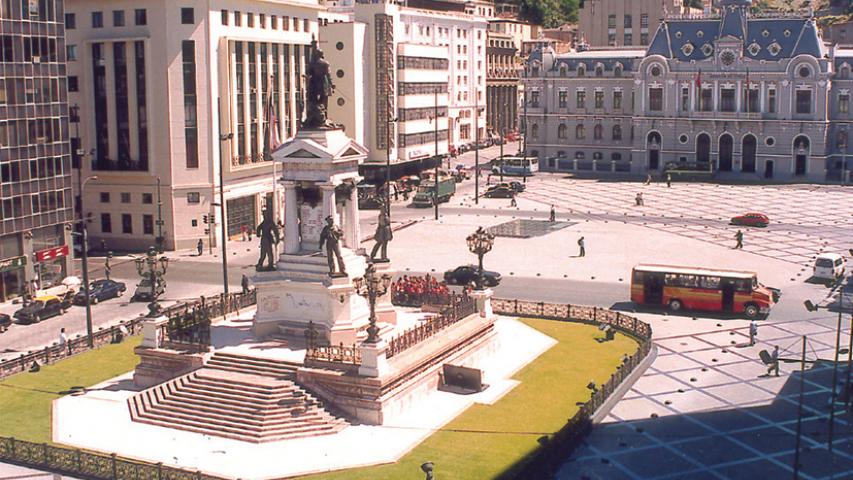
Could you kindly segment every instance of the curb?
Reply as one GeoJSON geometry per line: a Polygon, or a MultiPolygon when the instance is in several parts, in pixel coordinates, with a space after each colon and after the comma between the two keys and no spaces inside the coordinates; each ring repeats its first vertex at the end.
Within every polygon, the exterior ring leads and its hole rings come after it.
{"type": "Polygon", "coordinates": [[[593,425],[600,423],[611,411],[627,392],[646,371],[656,358],[658,351],[656,343],[652,342],[649,352],[643,360],[609,397],[593,415],[591,419],[593,425]]]}

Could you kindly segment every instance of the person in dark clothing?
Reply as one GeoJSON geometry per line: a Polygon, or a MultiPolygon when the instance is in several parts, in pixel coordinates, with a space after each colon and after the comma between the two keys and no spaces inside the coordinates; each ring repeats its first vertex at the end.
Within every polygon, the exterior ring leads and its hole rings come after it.
{"type": "Polygon", "coordinates": [[[201,256],[203,253],[203,240],[199,239],[197,243],[197,248],[198,256],[201,256]]]}
{"type": "Polygon", "coordinates": [[[242,293],[245,295],[249,292],[249,281],[248,277],[244,274],[243,273],[241,280],[242,293]]]}
{"type": "Polygon", "coordinates": [[[741,230],[738,230],[735,235],[736,243],[734,249],[742,249],[743,247],[743,234],[741,230]]]}
{"type": "Polygon", "coordinates": [[[583,236],[582,236],[578,239],[577,243],[579,247],[579,257],[585,257],[585,240],[583,236]]]}
{"type": "Polygon", "coordinates": [[[551,204],[549,220],[551,222],[555,222],[556,220],[556,215],[555,206],[551,204]]]}

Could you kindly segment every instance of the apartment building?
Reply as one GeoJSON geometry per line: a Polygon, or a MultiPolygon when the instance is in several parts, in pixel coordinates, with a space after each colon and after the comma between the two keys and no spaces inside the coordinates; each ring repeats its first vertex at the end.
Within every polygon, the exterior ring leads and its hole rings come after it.
{"type": "Polygon", "coordinates": [[[66,47],[64,39],[64,12],[62,0],[0,2],[0,128],[0,302],[32,292],[33,282],[37,288],[50,287],[71,273],[71,222],[75,219],[72,207],[72,166],[69,143],[69,125],[66,83],[66,47]]]}
{"type": "Polygon", "coordinates": [[[706,9],[710,10],[712,0],[705,0],[705,9],[697,9],[682,6],[685,0],[583,0],[578,11],[578,27],[577,40],[594,47],[614,46],[625,47],[649,45],[651,39],[664,17],[669,14],[702,15],[706,9]]]}
{"type": "Polygon", "coordinates": [[[78,107],[80,121],[72,127],[74,149],[81,151],[81,176],[98,175],[98,180],[89,182],[82,194],[85,216],[91,216],[90,241],[115,250],[144,249],[161,241],[166,249],[193,247],[200,238],[205,244],[216,243],[218,228],[210,229],[205,219],[214,219],[219,225],[220,168],[224,179],[225,220],[230,238],[255,227],[263,207],[273,202],[273,166],[265,152],[273,130],[281,140],[296,134],[303,94],[305,68],[312,38],[318,34],[318,14],[323,8],[315,1],[263,0],[188,0],[177,2],[165,0],[117,0],[105,3],[93,0],[66,0],[65,23],[67,36],[69,103],[78,107]]]}

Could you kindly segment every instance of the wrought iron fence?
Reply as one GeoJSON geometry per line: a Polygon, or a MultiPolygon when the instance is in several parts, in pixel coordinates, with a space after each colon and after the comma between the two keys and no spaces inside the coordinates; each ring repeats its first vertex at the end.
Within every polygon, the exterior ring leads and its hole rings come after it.
{"type": "Polygon", "coordinates": [[[403,332],[390,340],[386,352],[386,358],[390,358],[407,349],[433,336],[442,330],[476,312],[476,305],[473,298],[464,293],[461,295],[453,294],[449,296],[450,303],[447,308],[443,309],[440,314],[429,318],[424,322],[403,332]]]}
{"type": "Polygon", "coordinates": [[[345,346],[342,342],[338,345],[318,346],[310,346],[306,351],[306,360],[311,360],[323,362],[340,363],[359,365],[361,364],[361,356],[359,348],[355,345],[349,346],[345,346]]]}
{"type": "MultiPolygon", "coordinates": [[[[79,335],[64,344],[57,344],[10,359],[0,362],[0,379],[28,370],[33,364],[44,365],[53,363],[57,361],[89,350],[87,339],[86,335],[79,335]]],[[[251,290],[247,294],[233,293],[226,296],[222,294],[208,299],[201,298],[195,301],[177,304],[164,309],[163,314],[171,318],[183,312],[194,309],[200,313],[202,308],[211,319],[235,312],[254,304],[256,300],[255,290],[251,290]]],[[[93,335],[94,348],[98,348],[104,345],[121,341],[126,336],[131,336],[141,333],[144,317],[137,317],[114,326],[97,330],[93,335]]]]}
{"type": "Polygon", "coordinates": [[[408,293],[400,291],[395,291],[392,295],[392,303],[397,306],[416,307],[420,307],[424,305],[450,305],[452,300],[452,293],[435,294],[431,293],[425,294],[420,294],[408,293]]]}
{"type": "Polygon", "coordinates": [[[0,460],[61,473],[88,478],[110,480],[124,479],[143,480],[220,480],[220,478],[195,471],[166,466],[161,463],[155,464],[135,461],[110,454],[96,453],[41,443],[35,443],[8,437],[0,437],[0,460]]]}
{"type": "Polygon", "coordinates": [[[646,358],[652,347],[652,330],[650,325],[634,317],[602,308],[565,304],[556,304],[505,299],[492,299],[493,312],[504,315],[533,317],[565,321],[588,323],[598,325],[605,324],[637,339],[640,345],[637,351],[625,359],[608,381],[595,390],[590,399],[581,405],[578,411],[560,430],[549,436],[544,436],[539,439],[540,447],[531,454],[524,462],[502,475],[502,479],[552,478],[557,469],[572,454],[592,428],[594,414],[646,358]]]}

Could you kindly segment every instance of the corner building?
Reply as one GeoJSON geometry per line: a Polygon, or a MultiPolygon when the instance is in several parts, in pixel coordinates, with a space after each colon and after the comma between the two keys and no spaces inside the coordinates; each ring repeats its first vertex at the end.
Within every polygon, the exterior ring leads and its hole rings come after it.
{"type": "MultiPolygon", "coordinates": [[[[88,182],[82,195],[84,214],[93,218],[89,228],[91,246],[120,250],[143,250],[162,237],[166,249],[194,247],[197,241],[216,243],[219,225],[210,233],[205,216],[220,223],[219,172],[223,168],[227,234],[238,238],[244,228],[252,230],[260,220],[262,208],[273,199],[273,167],[263,154],[270,125],[265,111],[268,98],[272,101],[278,138],[285,139],[295,134],[299,109],[304,95],[304,74],[312,37],[318,34],[318,14],[323,8],[315,1],[262,0],[220,1],[115,0],[107,3],[93,0],[67,0],[66,22],[69,63],[70,104],[79,106],[80,123],[72,125],[72,145],[81,151],[82,178],[96,174],[99,180],[88,182]]],[[[283,194],[278,188],[276,201],[280,205],[283,194]]],[[[276,208],[280,218],[284,208],[276,208]]]]}
{"type": "Polygon", "coordinates": [[[16,1],[0,1],[0,135],[0,302],[24,295],[35,281],[37,288],[48,288],[71,273],[71,231],[74,214],[72,207],[72,186],[66,80],[66,52],[63,21],[64,13],[62,0],[16,1]]]}
{"type": "Polygon", "coordinates": [[[574,171],[660,173],[666,168],[692,171],[732,180],[834,181],[849,176],[850,163],[845,164],[846,138],[850,91],[851,51],[824,46],[813,18],[783,15],[750,17],[750,0],[721,0],[719,16],[667,18],[661,25],[647,50],[609,49],[556,55],[549,49],[536,50],[530,57],[524,80],[528,92],[528,151],[539,157],[544,171],[574,171]]]}

